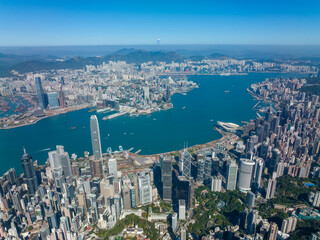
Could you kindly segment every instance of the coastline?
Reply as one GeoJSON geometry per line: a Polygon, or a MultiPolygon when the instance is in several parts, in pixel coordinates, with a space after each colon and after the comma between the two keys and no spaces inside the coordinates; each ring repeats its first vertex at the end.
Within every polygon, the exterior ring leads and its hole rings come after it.
{"type": "Polygon", "coordinates": [[[81,105],[73,109],[68,109],[68,111],[60,112],[61,113],[47,115],[36,119],[34,122],[21,124],[19,125],[10,126],[6,127],[0,127],[0,130],[4,130],[17,128],[26,126],[33,125],[44,119],[56,116],[62,115],[68,113],[73,112],[84,109],[92,107],[91,105],[81,105]]]}

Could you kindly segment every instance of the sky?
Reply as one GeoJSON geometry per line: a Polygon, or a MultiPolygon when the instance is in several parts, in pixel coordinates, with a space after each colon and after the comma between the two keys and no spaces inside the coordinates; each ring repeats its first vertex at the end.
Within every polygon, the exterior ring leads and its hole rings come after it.
{"type": "Polygon", "coordinates": [[[225,0],[193,1],[185,0],[181,1],[169,0],[148,1],[100,0],[83,1],[61,0],[0,0],[0,46],[51,46],[94,45],[152,44],[156,44],[157,39],[160,39],[160,44],[245,44],[290,45],[320,45],[320,0],[314,0],[225,0]]]}

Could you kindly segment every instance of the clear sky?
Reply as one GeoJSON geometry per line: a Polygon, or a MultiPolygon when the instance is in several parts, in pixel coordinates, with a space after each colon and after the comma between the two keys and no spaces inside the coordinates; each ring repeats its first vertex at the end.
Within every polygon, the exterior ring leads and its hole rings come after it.
{"type": "Polygon", "coordinates": [[[39,46],[62,45],[97,45],[120,44],[155,44],[157,39],[161,38],[161,44],[266,44],[301,45],[320,45],[320,0],[211,0],[207,1],[199,0],[190,1],[160,0],[139,1],[109,0],[74,1],[70,0],[0,0],[0,46],[39,46]]]}

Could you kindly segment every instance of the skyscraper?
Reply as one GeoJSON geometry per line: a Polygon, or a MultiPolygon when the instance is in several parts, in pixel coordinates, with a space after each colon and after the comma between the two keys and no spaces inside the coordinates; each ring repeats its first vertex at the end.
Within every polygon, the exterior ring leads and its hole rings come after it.
{"type": "Polygon", "coordinates": [[[271,177],[268,181],[268,184],[266,194],[266,199],[268,199],[273,198],[275,193],[276,187],[276,172],[274,172],[272,178],[271,177]]]}
{"type": "Polygon", "coordinates": [[[68,182],[72,182],[72,173],[71,164],[68,152],[65,152],[64,150],[64,146],[58,145],[56,147],[56,151],[52,151],[48,153],[49,157],[49,161],[52,172],[53,171],[57,170],[58,168],[62,168],[63,172],[63,174],[67,180],[68,182]]]}
{"type": "Polygon", "coordinates": [[[101,179],[103,178],[103,172],[102,159],[96,159],[95,156],[91,156],[89,159],[91,171],[92,178],[97,177],[101,179]]]}
{"type": "Polygon", "coordinates": [[[149,203],[151,203],[152,199],[152,188],[150,184],[150,182],[151,184],[149,171],[143,171],[138,173],[138,178],[139,194],[140,204],[143,205],[149,203]]]}
{"type": "Polygon", "coordinates": [[[238,167],[235,161],[232,161],[228,163],[227,168],[227,185],[226,189],[231,191],[235,190],[237,181],[237,177],[238,167]]]}
{"type": "Polygon", "coordinates": [[[57,92],[49,92],[51,93],[47,93],[48,101],[48,105],[50,109],[52,109],[59,108],[60,104],[59,106],[59,97],[57,92]]]}
{"type": "Polygon", "coordinates": [[[92,115],[90,118],[90,123],[91,137],[92,143],[93,155],[97,158],[95,159],[100,159],[102,158],[102,154],[100,136],[99,125],[98,120],[96,115],[92,115]]]}
{"type": "Polygon", "coordinates": [[[271,221],[270,228],[268,236],[268,238],[266,239],[271,240],[275,240],[277,239],[278,227],[276,223],[272,222],[271,221]]]}
{"type": "Polygon", "coordinates": [[[172,158],[167,156],[161,156],[161,171],[162,183],[163,189],[162,187],[163,195],[163,200],[166,201],[171,202],[172,200],[172,158]]]}
{"type": "Polygon", "coordinates": [[[36,87],[37,95],[39,106],[43,109],[47,108],[46,107],[45,96],[44,91],[42,87],[41,79],[40,77],[36,77],[35,79],[35,83],[36,87]]]}
{"type": "Polygon", "coordinates": [[[255,165],[254,162],[247,159],[241,158],[243,159],[240,159],[239,173],[237,186],[239,190],[243,191],[247,191],[251,189],[251,182],[253,167],[255,165]]]}
{"type": "Polygon", "coordinates": [[[181,220],[185,220],[186,218],[186,204],[184,199],[180,199],[179,202],[179,219],[181,220]]]}
{"type": "Polygon", "coordinates": [[[38,187],[38,183],[35,170],[34,168],[32,159],[31,155],[26,152],[25,147],[24,149],[24,153],[21,159],[21,163],[23,168],[24,176],[24,182],[28,183],[27,184],[28,190],[31,195],[34,195],[38,187]]]}
{"type": "Polygon", "coordinates": [[[180,170],[182,174],[182,176],[189,178],[191,177],[191,163],[192,157],[190,153],[186,150],[184,150],[181,155],[180,158],[180,170]]]}
{"type": "Polygon", "coordinates": [[[117,178],[118,176],[117,164],[117,160],[116,159],[112,159],[112,158],[108,160],[108,171],[111,175],[112,173],[114,177],[117,178]]]}

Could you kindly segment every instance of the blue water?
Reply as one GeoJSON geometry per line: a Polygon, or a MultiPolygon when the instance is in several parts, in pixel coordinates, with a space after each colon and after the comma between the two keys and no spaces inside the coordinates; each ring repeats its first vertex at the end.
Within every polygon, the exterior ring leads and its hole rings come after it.
{"type": "MultiPolygon", "coordinates": [[[[133,153],[141,148],[141,154],[154,154],[183,148],[185,141],[189,146],[208,142],[220,138],[220,134],[212,129],[217,120],[238,123],[257,117],[252,108],[257,102],[246,91],[247,87],[256,82],[262,81],[266,78],[270,78],[278,76],[300,76],[296,74],[254,73],[248,75],[230,76],[198,76],[200,87],[191,91],[187,95],[175,94],[172,98],[174,108],[169,110],[157,112],[149,115],[136,117],[124,116],[106,121],[102,121],[103,113],[98,113],[103,151],[110,147],[115,150],[121,145],[125,150],[134,147],[133,153]],[[227,89],[231,93],[224,93],[227,89]]],[[[79,156],[83,156],[84,151],[92,152],[90,135],[89,120],[91,113],[86,109],[44,119],[33,125],[26,126],[12,129],[0,130],[1,174],[13,166],[20,174],[22,170],[20,163],[24,145],[34,159],[43,164],[47,159],[47,153],[49,149],[54,149],[56,145],[64,145],[69,154],[75,153],[79,156]]]]}

